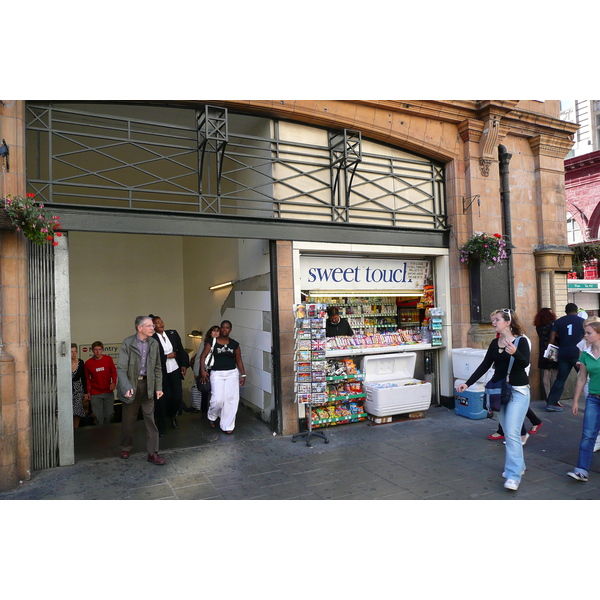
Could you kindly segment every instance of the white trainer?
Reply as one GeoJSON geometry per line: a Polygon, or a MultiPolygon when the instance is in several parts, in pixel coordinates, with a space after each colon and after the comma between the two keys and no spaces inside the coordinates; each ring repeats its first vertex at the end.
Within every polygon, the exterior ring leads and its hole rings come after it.
{"type": "Polygon", "coordinates": [[[567,475],[578,481],[582,482],[586,482],[588,481],[588,477],[582,473],[581,473],[577,471],[572,471],[574,472],[568,472],[567,475]]]}
{"type": "Polygon", "coordinates": [[[519,484],[520,483],[512,479],[507,479],[505,483],[504,484],[504,488],[509,489],[514,491],[518,490],[519,484]]]}

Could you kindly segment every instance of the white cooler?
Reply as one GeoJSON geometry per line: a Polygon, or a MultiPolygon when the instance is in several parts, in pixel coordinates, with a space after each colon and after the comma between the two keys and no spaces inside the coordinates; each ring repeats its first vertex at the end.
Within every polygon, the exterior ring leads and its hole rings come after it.
{"type": "MultiPolygon", "coordinates": [[[[453,373],[456,379],[466,381],[482,362],[486,354],[487,350],[483,349],[465,348],[457,348],[450,350],[452,355],[453,373]]],[[[490,368],[483,376],[476,381],[480,383],[486,384],[491,378],[493,374],[493,368],[490,368]]]]}
{"type": "Polygon", "coordinates": [[[412,412],[426,410],[430,407],[432,392],[431,383],[413,379],[416,361],[416,352],[403,352],[401,353],[366,356],[362,359],[361,368],[364,377],[363,386],[366,393],[365,408],[366,412],[377,417],[383,417],[412,412]]]}

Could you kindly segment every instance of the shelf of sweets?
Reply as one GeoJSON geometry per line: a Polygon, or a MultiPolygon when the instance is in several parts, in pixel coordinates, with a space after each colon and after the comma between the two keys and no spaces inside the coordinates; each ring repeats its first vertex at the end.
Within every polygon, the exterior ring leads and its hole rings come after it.
{"type": "MultiPolygon", "coordinates": [[[[395,309],[394,311],[378,312],[345,312],[343,316],[347,318],[382,317],[397,317],[397,312],[395,309]]],[[[339,312],[342,313],[342,311],[339,312]]]]}
{"type": "Polygon", "coordinates": [[[374,354],[380,354],[400,352],[409,352],[445,348],[443,344],[440,345],[428,343],[418,343],[407,343],[399,345],[381,346],[368,346],[328,349],[326,352],[326,358],[333,358],[351,356],[358,356],[374,354]]]}
{"type": "Polygon", "coordinates": [[[354,374],[346,374],[342,375],[326,376],[326,382],[345,381],[360,381],[364,379],[364,375],[361,373],[356,373],[354,374]]]}
{"type": "Polygon", "coordinates": [[[352,394],[334,395],[328,396],[328,402],[340,402],[354,400],[366,400],[366,394],[362,393],[355,393],[357,394],[352,394]]]}
{"type": "Polygon", "coordinates": [[[354,422],[365,421],[367,418],[367,413],[361,413],[351,417],[337,417],[321,419],[313,419],[312,424],[313,428],[323,427],[329,425],[333,425],[331,426],[346,424],[354,422]]]}
{"type": "Polygon", "coordinates": [[[402,345],[409,343],[422,343],[422,335],[420,329],[415,328],[413,329],[398,330],[392,333],[378,333],[370,335],[360,334],[352,336],[339,336],[331,338],[326,338],[325,351],[350,348],[359,348],[402,345]]]}
{"type": "Polygon", "coordinates": [[[311,419],[313,427],[321,425],[341,424],[360,420],[364,420],[367,416],[361,401],[339,401],[334,404],[314,406],[311,409],[311,419]]]}

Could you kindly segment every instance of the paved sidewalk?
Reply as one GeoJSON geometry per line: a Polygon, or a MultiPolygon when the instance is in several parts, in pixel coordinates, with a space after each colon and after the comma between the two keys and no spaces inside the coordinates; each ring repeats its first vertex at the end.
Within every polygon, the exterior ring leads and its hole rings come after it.
{"type": "MultiPolygon", "coordinates": [[[[576,463],[583,417],[572,416],[568,400],[562,413],[545,413],[545,403],[537,401],[531,406],[544,423],[539,433],[530,437],[525,447],[527,469],[517,493],[503,489],[504,444],[485,439],[496,427],[496,421],[466,419],[443,407],[431,407],[422,419],[379,425],[364,422],[327,429],[328,444],[315,437],[310,448],[301,439],[293,444],[291,436],[273,436],[266,426],[241,409],[235,434],[227,435],[212,429],[198,414],[179,417],[179,429],[169,431],[161,441],[161,454],[168,462],[163,466],[150,465],[144,453],[135,453],[127,460],[119,459],[116,448],[120,425],[77,431],[76,441],[80,446],[87,442],[88,452],[80,452],[76,464],[37,472],[17,489],[0,494],[0,500],[61,499],[75,500],[120,499],[317,500],[339,499],[358,500],[549,500],[600,499],[600,452],[595,456],[588,484],[576,482],[565,475],[576,463]],[[99,436],[106,440],[101,446],[91,441],[99,436]],[[104,448],[96,457],[91,450],[104,448]]],[[[135,448],[143,449],[143,424],[139,421],[135,448]]]]}

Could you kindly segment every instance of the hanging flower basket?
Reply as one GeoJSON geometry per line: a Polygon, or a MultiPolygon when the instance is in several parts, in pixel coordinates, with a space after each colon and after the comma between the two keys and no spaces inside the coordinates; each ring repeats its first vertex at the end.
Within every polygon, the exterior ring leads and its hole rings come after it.
{"type": "Polygon", "coordinates": [[[61,237],[59,216],[50,215],[44,208],[44,204],[35,201],[35,194],[27,193],[25,197],[8,195],[3,200],[4,211],[0,218],[3,229],[6,225],[6,216],[13,229],[20,231],[32,242],[39,245],[51,243],[55,246],[59,244],[54,237],[61,237]]]}
{"type": "Polygon", "coordinates": [[[492,268],[503,263],[507,258],[506,246],[507,242],[505,238],[500,233],[495,233],[490,235],[485,233],[474,233],[460,249],[460,258],[461,262],[471,265],[478,261],[482,264],[486,264],[488,268],[492,268]]]}

